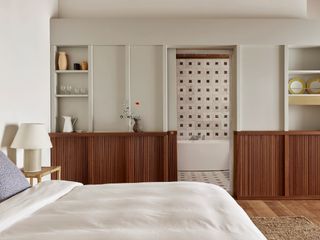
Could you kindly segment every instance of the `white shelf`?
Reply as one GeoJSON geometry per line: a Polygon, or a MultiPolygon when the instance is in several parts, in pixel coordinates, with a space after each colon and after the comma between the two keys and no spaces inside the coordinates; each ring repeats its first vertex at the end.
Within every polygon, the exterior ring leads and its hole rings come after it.
{"type": "Polygon", "coordinates": [[[86,94],[64,94],[66,95],[62,94],[57,94],[56,97],[61,98],[86,98],[89,96],[86,94]]]}
{"type": "Polygon", "coordinates": [[[320,70],[289,70],[289,74],[320,74],[320,70]]]}
{"type": "Polygon", "coordinates": [[[88,70],[57,70],[54,72],[59,73],[68,73],[72,74],[73,73],[88,73],[88,70]]]}
{"type": "Polygon", "coordinates": [[[284,110],[284,130],[310,130],[319,129],[320,109],[320,94],[309,94],[306,92],[303,94],[290,94],[288,90],[288,82],[293,77],[300,77],[305,81],[315,77],[320,77],[320,46],[284,46],[284,83],[285,85],[284,90],[285,102],[284,110]]]}
{"type": "Polygon", "coordinates": [[[320,105],[320,94],[289,94],[289,104],[292,105],[311,105],[315,106],[316,105],[320,105]]]}
{"type": "Polygon", "coordinates": [[[320,94],[288,94],[289,97],[293,97],[291,96],[298,97],[320,97],[320,94]]]}

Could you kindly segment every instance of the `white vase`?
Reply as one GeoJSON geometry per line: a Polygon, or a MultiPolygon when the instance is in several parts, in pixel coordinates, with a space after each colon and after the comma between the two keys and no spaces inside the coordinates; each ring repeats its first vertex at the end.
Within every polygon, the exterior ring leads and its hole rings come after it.
{"type": "Polygon", "coordinates": [[[58,62],[58,66],[59,70],[67,70],[68,63],[67,58],[66,52],[59,52],[58,62]]]}

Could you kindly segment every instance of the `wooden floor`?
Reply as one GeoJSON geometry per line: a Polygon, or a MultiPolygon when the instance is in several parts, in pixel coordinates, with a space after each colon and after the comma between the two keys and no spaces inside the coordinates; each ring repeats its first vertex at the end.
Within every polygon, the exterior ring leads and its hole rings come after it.
{"type": "Polygon", "coordinates": [[[263,201],[259,200],[240,200],[237,201],[240,205],[247,213],[251,217],[256,216],[265,217],[288,216],[304,216],[311,220],[314,223],[320,225],[320,200],[280,200],[282,201],[267,200],[263,201]]]}

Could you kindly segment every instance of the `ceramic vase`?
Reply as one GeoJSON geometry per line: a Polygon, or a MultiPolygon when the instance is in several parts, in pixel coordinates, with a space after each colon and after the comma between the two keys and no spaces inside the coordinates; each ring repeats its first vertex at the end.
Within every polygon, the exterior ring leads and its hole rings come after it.
{"type": "Polygon", "coordinates": [[[59,52],[58,62],[58,66],[59,70],[67,70],[68,63],[67,58],[66,52],[59,52]]]}
{"type": "Polygon", "coordinates": [[[133,131],[136,132],[141,132],[142,131],[141,128],[140,123],[140,119],[136,118],[132,119],[134,120],[133,131]]]}

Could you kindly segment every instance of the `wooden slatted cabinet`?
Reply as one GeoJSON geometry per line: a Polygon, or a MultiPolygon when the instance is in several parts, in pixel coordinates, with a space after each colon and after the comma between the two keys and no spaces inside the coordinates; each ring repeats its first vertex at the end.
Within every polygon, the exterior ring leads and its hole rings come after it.
{"type": "Polygon", "coordinates": [[[279,131],[269,132],[263,131],[259,132],[253,131],[248,131],[244,132],[235,132],[235,177],[234,182],[235,196],[239,199],[320,199],[320,131],[279,131]]]}
{"type": "Polygon", "coordinates": [[[53,145],[51,152],[51,165],[62,165],[62,171],[61,178],[65,180],[78,181],[87,184],[118,183],[137,182],[177,181],[177,141],[176,132],[171,131],[169,132],[120,133],[52,133],[50,134],[53,145]]]}

